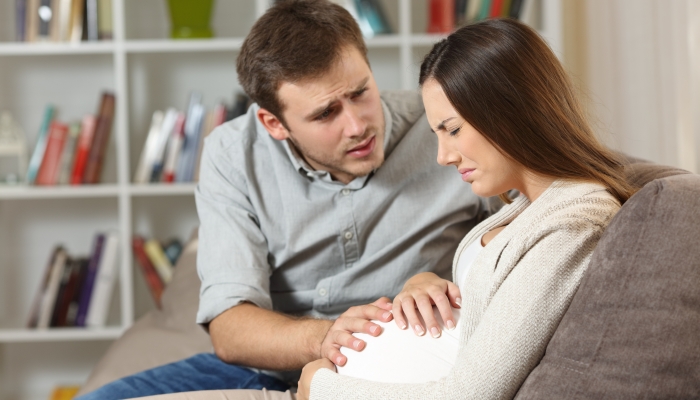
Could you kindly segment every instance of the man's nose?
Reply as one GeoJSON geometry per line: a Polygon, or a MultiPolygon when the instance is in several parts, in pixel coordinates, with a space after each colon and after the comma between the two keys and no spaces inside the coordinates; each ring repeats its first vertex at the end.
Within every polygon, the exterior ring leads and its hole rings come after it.
{"type": "Polygon", "coordinates": [[[367,123],[364,119],[362,115],[362,111],[359,107],[352,105],[348,105],[345,107],[346,125],[344,131],[346,136],[351,137],[362,136],[365,132],[367,128],[367,123]]]}

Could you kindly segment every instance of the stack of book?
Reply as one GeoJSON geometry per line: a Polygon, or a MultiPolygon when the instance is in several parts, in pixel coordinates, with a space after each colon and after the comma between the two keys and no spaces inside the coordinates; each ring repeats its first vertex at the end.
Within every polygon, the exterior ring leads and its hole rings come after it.
{"type": "Polygon", "coordinates": [[[55,119],[55,106],[47,105],[41,126],[37,136],[37,142],[29,162],[26,179],[27,184],[46,185],[69,184],[95,184],[100,182],[101,171],[113,123],[116,97],[111,93],[106,92],[102,94],[100,105],[96,116],[89,115],[84,117],[82,121],[66,124],[55,119]]]}
{"type": "Polygon", "coordinates": [[[173,239],[163,245],[156,239],[145,240],[141,235],[134,235],[132,241],[132,246],[134,255],[141,270],[157,307],[161,309],[161,297],[165,286],[172,279],[173,269],[182,251],[183,247],[181,241],[177,239],[173,239]]]}
{"type": "Polygon", "coordinates": [[[250,103],[249,98],[242,94],[238,94],[232,106],[228,107],[223,103],[218,104],[213,110],[207,111],[202,102],[202,94],[194,91],[190,96],[187,109],[184,113],[172,107],[165,111],[157,111],[153,113],[151,124],[134,178],[134,182],[140,184],[160,182],[170,183],[175,182],[180,183],[198,181],[200,159],[203,141],[211,132],[214,128],[225,122],[245,113],[250,103]]]}
{"type": "Polygon", "coordinates": [[[38,42],[42,41],[65,42],[72,42],[106,40],[111,40],[113,35],[112,14],[112,0],[15,0],[15,32],[16,40],[22,42],[38,42]]]}
{"type": "Polygon", "coordinates": [[[477,22],[489,18],[508,17],[518,19],[520,18],[525,0],[430,0],[429,9],[428,33],[437,33],[444,34],[452,32],[456,28],[471,23],[477,22]]]}
{"type": "Polygon", "coordinates": [[[45,329],[52,327],[105,327],[113,290],[117,277],[118,235],[115,231],[104,234],[97,234],[94,239],[90,257],[71,257],[63,246],[58,245],[53,250],[32,306],[28,324],[28,328],[45,329]]]}

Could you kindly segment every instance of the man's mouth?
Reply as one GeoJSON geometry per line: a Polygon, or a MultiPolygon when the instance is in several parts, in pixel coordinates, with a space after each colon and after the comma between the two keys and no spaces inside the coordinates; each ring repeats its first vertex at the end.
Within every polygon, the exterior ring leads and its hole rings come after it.
{"type": "Polygon", "coordinates": [[[374,149],[376,142],[376,136],[372,136],[351,149],[347,151],[347,154],[354,158],[363,158],[371,154],[374,149]]]}

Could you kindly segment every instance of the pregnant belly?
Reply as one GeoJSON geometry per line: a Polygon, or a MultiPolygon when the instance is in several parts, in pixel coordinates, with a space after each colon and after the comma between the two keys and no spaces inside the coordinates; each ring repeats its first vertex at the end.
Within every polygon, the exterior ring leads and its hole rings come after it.
{"type": "Polygon", "coordinates": [[[346,366],[337,368],[339,374],[373,381],[389,383],[420,383],[438,380],[448,374],[455,362],[459,345],[459,309],[453,309],[454,316],[457,322],[457,328],[451,331],[446,329],[435,306],[433,310],[442,330],[442,335],[438,338],[434,338],[428,334],[418,337],[411,329],[403,330],[399,329],[394,321],[386,323],[379,321],[372,321],[383,327],[383,332],[377,337],[359,333],[354,335],[366,342],[366,347],[360,353],[342,346],[341,351],[348,359],[346,366]]]}

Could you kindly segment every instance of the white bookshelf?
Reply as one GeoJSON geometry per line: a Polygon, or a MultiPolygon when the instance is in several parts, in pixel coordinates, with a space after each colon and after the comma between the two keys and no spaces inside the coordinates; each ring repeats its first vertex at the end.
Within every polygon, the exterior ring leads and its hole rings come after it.
{"type": "MultiPolygon", "coordinates": [[[[56,384],[80,384],[111,342],[154,305],[139,270],[135,265],[131,250],[131,236],[136,234],[163,239],[178,237],[184,241],[198,224],[194,202],[195,184],[131,184],[153,111],[171,106],[183,109],[189,90],[201,90],[208,108],[221,100],[231,101],[234,91],[240,91],[235,72],[235,59],[247,32],[254,21],[267,8],[268,0],[217,0],[212,23],[218,38],[207,40],[169,41],[165,0],[113,0],[114,40],[107,42],[68,44],[49,43],[29,44],[12,42],[13,29],[0,28],[0,110],[9,110],[22,126],[31,151],[34,145],[44,106],[51,101],[59,110],[58,119],[69,122],[96,111],[100,93],[104,89],[114,91],[117,97],[116,114],[100,185],[52,187],[0,186],[0,399],[45,399],[56,384]],[[52,247],[63,242],[71,255],[87,255],[95,233],[115,228],[120,234],[120,272],[107,327],[95,330],[74,328],[39,330],[26,330],[24,324],[52,247]]],[[[380,89],[416,89],[419,63],[432,44],[445,36],[424,34],[428,0],[383,0],[384,5],[396,33],[368,39],[369,57],[380,89]]],[[[561,52],[561,0],[530,0],[533,4],[529,19],[557,52],[561,52]]],[[[4,0],[0,3],[0,26],[13,27],[14,1],[4,0]]]]}

